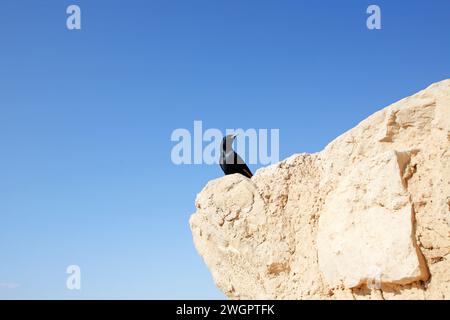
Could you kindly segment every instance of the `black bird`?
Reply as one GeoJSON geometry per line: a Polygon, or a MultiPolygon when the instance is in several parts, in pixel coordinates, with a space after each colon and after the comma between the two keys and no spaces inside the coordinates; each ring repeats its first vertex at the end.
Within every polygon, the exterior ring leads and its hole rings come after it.
{"type": "Polygon", "coordinates": [[[249,168],[238,154],[233,150],[232,145],[236,135],[226,135],[222,140],[221,144],[220,165],[226,176],[227,175],[237,173],[239,173],[251,179],[252,174],[249,168]]]}

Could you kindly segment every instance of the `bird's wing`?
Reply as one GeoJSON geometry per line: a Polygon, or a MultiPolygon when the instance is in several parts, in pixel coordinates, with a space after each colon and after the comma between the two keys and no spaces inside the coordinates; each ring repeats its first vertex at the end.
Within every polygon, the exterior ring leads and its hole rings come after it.
{"type": "Polygon", "coordinates": [[[245,163],[243,159],[238,155],[240,154],[234,153],[234,158],[235,164],[241,165],[245,165],[245,163]]]}
{"type": "Polygon", "coordinates": [[[236,163],[237,163],[248,178],[251,178],[253,175],[248,167],[240,156],[236,153],[236,163]]]}

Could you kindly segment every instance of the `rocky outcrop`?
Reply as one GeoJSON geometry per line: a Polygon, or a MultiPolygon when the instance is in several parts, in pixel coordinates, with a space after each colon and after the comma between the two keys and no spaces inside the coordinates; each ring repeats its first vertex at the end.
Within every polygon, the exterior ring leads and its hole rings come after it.
{"type": "Polygon", "coordinates": [[[191,216],[190,222],[195,246],[209,268],[218,287],[229,297],[235,299],[450,299],[450,80],[445,80],[379,111],[333,141],[323,151],[313,154],[297,154],[277,164],[258,170],[251,180],[239,175],[230,175],[209,182],[196,198],[196,213],[191,216]]]}

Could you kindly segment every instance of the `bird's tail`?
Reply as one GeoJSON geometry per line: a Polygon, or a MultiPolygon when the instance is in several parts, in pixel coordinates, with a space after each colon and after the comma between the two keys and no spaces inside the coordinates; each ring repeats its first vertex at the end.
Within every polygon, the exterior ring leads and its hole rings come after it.
{"type": "Polygon", "coordinates": [[[244,172],[246,177],[251,178],[252,178],[253,175],[249,169],[244,168],[243,171],[244,172]]]}

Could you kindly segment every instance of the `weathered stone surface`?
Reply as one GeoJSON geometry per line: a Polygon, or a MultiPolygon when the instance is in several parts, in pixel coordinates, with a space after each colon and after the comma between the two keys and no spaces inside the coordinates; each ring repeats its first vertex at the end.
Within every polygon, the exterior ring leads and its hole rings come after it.
{"type": "Polygon", "coordinates": [[[324,208],[320,216],[317,243],[319,267],[328,283],[334,287],[342,284],[346,287],[352,288],[360,285],[369,279],[378,280],[395,283],[409,283],[416,280],[426,279],[426,267],[421,265],[420,260],[413,237],[413,210],[409,195],[406,188],[406,180],[403,176],[410,163],[410,155],[406,152],[388,151],[377,156],[360,161],[353,168],[339,183],[329,195],[324,208]]]}
{"type": "Polygon", "coordinates": [[[333,141],[323,151],[313,154],[298,154],[269,167],[259,169],[251,180],[237,174],[226,176],[209,182],[196,199],[197,212],[191,216],[190,223],[196,248],[208,266],[218,287],[231,299],[309,299],[313,298],[366,299],[450,299],[450,80],[445,80],[379,111],[333,141]]]}

